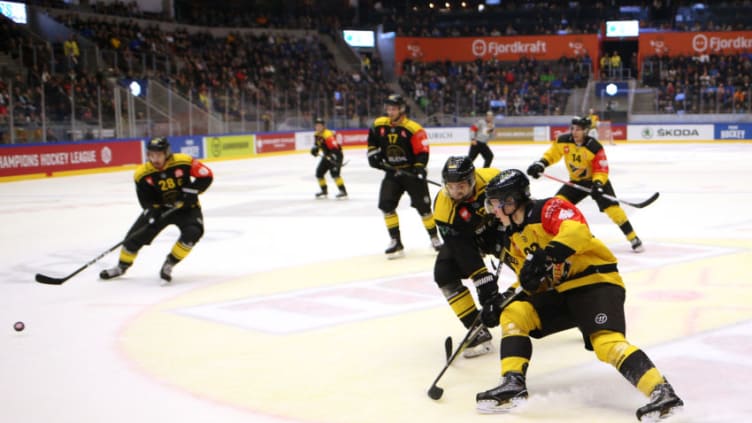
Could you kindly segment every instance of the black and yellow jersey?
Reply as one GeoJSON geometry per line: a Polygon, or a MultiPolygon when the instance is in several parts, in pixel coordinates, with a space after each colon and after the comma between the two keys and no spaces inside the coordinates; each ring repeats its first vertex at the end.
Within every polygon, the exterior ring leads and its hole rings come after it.
{"type": "Polygon", "coordinates": [[[206,190],[213,181],[213,175],[210,169],[198,160],[186,154],[174,153],[167,160],[162,170],[155,168],[152,163],[148,161],[137,168],[134,174],[134,179],[138,198],[142,208],[168,207],[175,204],[180,198],[184,189],[186,189],[200,193],[206,190]]]}
{"type": "Polygon", "coordinates": [[[523,224],[514,226],[509,233],[511,243],[509,250],[518,272],[528,253],[545,249],[547,254],[551,253],[555,261],[568,263],[568,276],[553,288],[560,292],[587,285],[604,282],[624,287],[623,281],[617,270],[617,259],[604,243],[593,236],[585,219],[580,210],[571,203],[558,197],[548,199],[534,200],[527,207],[523,224]]]}
{"type": "Polygon", "coordinates": [[[602,145],[592,137],[586,136],[583,145],[577,145],[571,133],[567,133],[560,136],[542,156],[542,158],[547,165],[551,165],[563,158],[568,171],[570,180],[574,182],[591,180],[595,181],[599,181],[604,184],[607,182],[609,170],[605,151],[602,145]]]}
{"type": "Polygon", "coordinates": [[[341,153],[342,149],[336,139],[334,133],[330,130],[325,128],[320,132],[314,132],[314,141],[315,147],[321,150],[324,155],[331,154],[341,153]]]}
{"type": "Polygon", "coordinates": [[[445,245],[452,251],[452,255],[461,268],[466,269],[470,276],[487,271],[482,255],[490,254],[504,260],[505,264],[512,265],[506,258],[510,254],[502,254],[503,249],[508,248],[508,241],[504,234],[504,229],[500,222],[485,211],[485,191],[489,180],[501,172],[497,169],[491,168],[475,169],[475,191],[473,196],[466,201],[458,202],[451,199],[446,189],[439,190],[434,200],[434,218],[445,245]]]}
{"type": "Polygon", "coordinates": [[[420,124],[403,116],[398,122],[393,123],[389,117],[384,116],[376,119],[369,130],[368,139],[368,156],[370,167],[381,168],[382,159],[393,168],[426,167],[429,157],[429,146],[427,134],[420,124]]]}
{"type": "Polygon", "coordinates": [[[457,202],[453,200],[445,189],[441,189],[437,194],[434,200],[434,218],[444,240],[448,236],[463,234],[473,236],[481,229],[487,219],[484,206],[485,198],[485,190],[489,180],[501,172],[497,169],[493,168],[475,169],[475,194],[469,199],[462,202],[457,202]]]}

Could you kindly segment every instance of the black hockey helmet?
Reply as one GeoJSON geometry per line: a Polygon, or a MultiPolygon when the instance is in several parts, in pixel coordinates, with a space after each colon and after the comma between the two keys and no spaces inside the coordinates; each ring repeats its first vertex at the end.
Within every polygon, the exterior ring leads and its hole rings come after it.
{"type": "Polygon", "coordinates": [[[149,140],[147,144],[147,151],[159,151],[164,152],[168,157],[170,154],[170,146],[169,142],[166,137],[157,137],[149,140]]]}
{"type": "Polygon", "coordinates": [[[591,127],[592,123],[589,117],[586,117],[574,116],[571,121],[571,124],[574,125],[579,126],[584,129],[587,129],[591,127]]]}
{"type": "Polygon", "coordinates": [[[447,160],[442,170],[442,178],[445,185],[448,182],[458,182],[467,181],[473,186],[475,179],[475,168],[473,162],[466,156],[450,156],[447,160]]]}
{"type": "Polygon", "coordinates": [[[531,199],[530,188],[530,183],[528,178],[522,171],[515,169],[507,169],[492,178],[486,187],[486,198],[490,200],[494,199],[502,201],[506,201],[510,197],[518,203],[523,203],[531,199]]]}
{"type": "Polygon", "coordinates": [[[385,106],[388,105],[398,106],[400,113],[404,113],[406,108],[406,103],[402,95],[398,94],[390,94],[384,102],[385,106]]]}
{"type": "Polygon", "coordinates": [[[316,117],[314,121],[314,125],[316,124],[320,124],[325,125],[325,122],[323,118],[321,117],[316,117]]]}

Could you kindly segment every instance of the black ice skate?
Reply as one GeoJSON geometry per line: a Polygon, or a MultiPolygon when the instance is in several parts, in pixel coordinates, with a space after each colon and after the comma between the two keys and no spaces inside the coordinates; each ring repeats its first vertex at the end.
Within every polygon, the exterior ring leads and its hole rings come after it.
{"type": "Polygon", "coordinates": [[[642,243],[639,237],[634,237],[630,242],[633,252],[637,253],[641,253],[645,251],[642,243]]]}
{"type": "Polygon", "coordinates": [[[474,358],[489,353],[493,351],[492,339],[492,335],[485,326],[481,326],[474,338],[470,342],[467,347],[463,351],[463,357],[468,358],[474,358]]]}
{"type": "Polygon", "coordinates": [[[484,414],[503,413],[525,402],[528,396],[525,380],[525,376],[521,373],[511,372],[507,372],[503,377],[500,385],[490,390],[476,394],[476,407],[477,411],[484,414]]]}
{"type": "Polygon", "coordinates": [[[109,269],[102,270],[99,275],[101,279],[106,280],[112,279],[120,276],[125,273],[129,266],[119,263],[118,265],[109,269]]]}
{"type": "Polygon", "coordinates": [[[664,382],[656,386],[650,395],[650,402],[636,411],[637,419],[641,421],[655,421],[667,418],[676,412],[680,410],[683,405],[683,401],[676,395],[671,385],[664,379],[664,382]]]}
{"type": "Polygon", "coordinates": [[[316,192],[315,197],[317,199],[326,199],[328,195],[329,194],[325,191],[321,191],[317,193],[316,192]]]}
{"type": "Polygon", "coordinates": [[[402,244],[400,239],[396,238],[392,238],[389,247],[385,251],[385,255],[386,253],[388,259],[394,259],[399,258],[404,256],[404,248],[402,244]]]}
{"type": "Polygon", "coordinates": [[[160,276],[162,280],[163,280],[165,284],[171,282],[172,278],[171,274],[174,266],[178,262],[173,261],[168,257],[165,261],[160,271],[160,276]]]}
{"type": "Polygon", "coordinates": [[[346,190],[342,189],[336,195],[336,199],[347,199],[348,197],[346,190]]]}

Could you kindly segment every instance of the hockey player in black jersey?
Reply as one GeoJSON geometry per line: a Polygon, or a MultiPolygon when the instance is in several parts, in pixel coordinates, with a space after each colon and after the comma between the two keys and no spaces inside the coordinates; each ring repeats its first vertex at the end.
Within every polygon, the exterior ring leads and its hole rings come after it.
{"type": "Polygon", "coordinates": [[[167,226],[173,224],[179,228],[180,236],[168,255],[160,271],[160,276],[166,283],[171,281],[173,267],[187,256],[202,236],[204,231],[203,217],[198,195],[204,192],[213,181],[213,175],[210,169],[198,160],[186,154],[172,153],[167,138],[153,138],[147,144],[148,161],[137,168],[134,177],[137,196],[143,211],[128,232],[120,252],[119,262],[116,266],[102,271],[99,277],[103,279],[110,279],[122,276],[133,263],[140,249],[145,245],[149,245],[156,236],[167,226]],[[171,209],[175,209],[163,218],[162,214],[171,209]]]}
{"type": "MultiPolygon", "coordinates": [[[[442,170],[443,189],[439,191],[434,200],[434,217],[444,243],[436,258],[434,268],[434,279],[454,312],[466,328],[470,328],[479,312],[469,289],[462,283],[462,279],[471,279],[476,289],[480,303],[487,301],[498,291],[496,277],[489,272],[484,261],[484,255],[499,256],[504,246],[503,229],[499,221],[486,214],[484,206],[486,185],[490,179],[499,173],[499,169],[489,168],[476,169],[471,158],[463,156],[453,156],[448,158],[442,170]]],[[[491,334],[484,326],[462,353],[467,358],[475,357],[492,351],[491,334]]]]}
{"type": "Polygon", "coordinates": [[[385,252],[390,259],[404,256],[404,248],[402,243],[398,215],[396,209],[403,194],[407,192],[411,200],[411,206],[417,210],[428,233],[433,247],[437,252],[441,245],[431,208],[431,200],[427,182],[427,165],[429,158],[429,144],[427,134],[421,125],[406,116],[406,107],[404,99],[399,94],[391,94],[385,101],[385,116],[377,118],[369,130],[368,139],[368,160],[371,167],[385,171],[379,193],[378,207],[383,213],[385,222],[391,241],[385,252]]]}
{"type": "Polygon", "coordinates": [[[321,158],[315,172],[320,191],[314,195],[318,199],[325,199],[328,195],[328,188],[325,176],[328,171],[334,180],[339,192],[335,195],[337,199],[346,199],[348,194],[345,185],[344,181],[340,174],[343,164],[343,154],[342,147],[337,141],[334,133],[325,126],[325,122],[323,118],[316,118],[314,122],[315,131],[314,136],[314,144],[310,150],[311,154],[315,157],[321,153],[321,158]]]}

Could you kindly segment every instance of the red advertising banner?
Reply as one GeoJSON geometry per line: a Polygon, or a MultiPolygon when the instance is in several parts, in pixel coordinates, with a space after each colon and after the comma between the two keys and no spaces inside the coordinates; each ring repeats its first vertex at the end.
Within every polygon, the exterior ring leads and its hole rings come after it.
{"type": "Polygon", "coordinates": [[[338,143],[342,146],[362,146],[367,144],[368,130],[358,129],[354,129],[350,130],[337,130],[335,134],[336,139],[338,143]]]}
{"type": "Polygon", "coordinates": [[[627,138],[627,126],[622,124],[618,124],[616,125],[612,124],[611,127],[612,136],[614,140],[626,140],[627,138]]]}
{"type": "Polygon", "coordinates": [[[269,134],[260,134],[256,135],[256,153],[260,154],[265,153],[285,151],[291,151],[295,150],[295,133],[271,133],[269,134]]]}
{"type": "Polygon", "coordinates": [[[598,39],[596,34],[579,34],[575,35],[541,35],[497,37],[465,37],[443,38],[421,37],[395,37],[395,59],[398,66],[398,72],[401,72],[401,63],[408,59],[416,61],[427,62],[450,60],[457,62],[470,62],[479,57],[485,60],[495,58],[500,61],[516,61],[523,57],[533,57],[539,60],[557,60],[563,56],[570,57],[577,57],[588,53],[595,63],[598,59],[598,39]]]}
{"type": "Polygon", "coordinates": [[[727,55],[752,52],[752,31],[729,31],[725,32],[673,32],[641,33],[638,40],[639,56],[640,60],[649,56],[660,55],[677,56],[681,55],[696,56],[702,55],[721,54],[727,55]]]}
{"type": "Polygon", "coordinates": [[[128,140],[126,141],[117,141],[82,143],[50,144],[27,146],[9,146],[0,148],[0,177],[45,173],[49,175],[58,172],[118,166],[143,163],[143,145],[141,140],[128,140]]]}
{"type": "Polygon", "coordinates": [[[550,126],[550,140],[556,140],[559,136],[564,134],[570,132],[570,126],[565,126],[559,125],[557,126],[550,126]]]}

